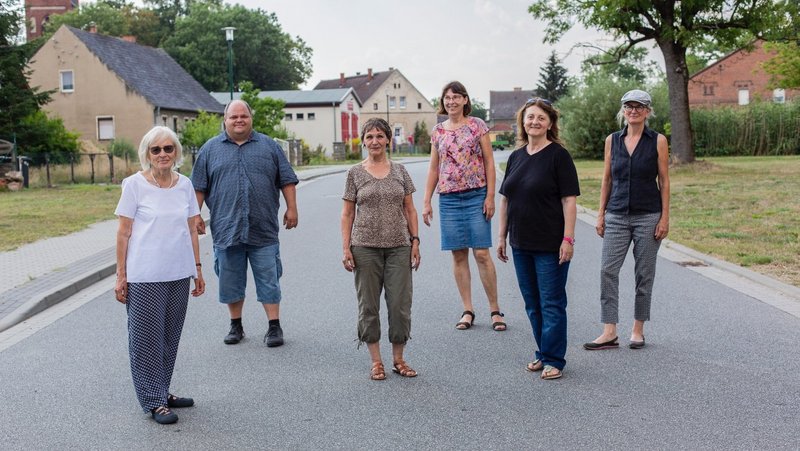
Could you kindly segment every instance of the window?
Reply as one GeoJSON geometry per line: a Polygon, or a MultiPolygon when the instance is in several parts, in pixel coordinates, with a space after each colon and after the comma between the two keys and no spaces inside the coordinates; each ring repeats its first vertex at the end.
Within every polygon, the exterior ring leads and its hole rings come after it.
{"type": "Polygon", "coordinates": [[[378,110],[378,103],[376,102],[377,103],[373,103],[373,110],[378,110]]]}
{"type": "Polygon", "coordinates": [[[783,89],[778,88],[773,91],[773,101],[776,103],[785,103],[785,90],[783,89]]]}
{"type": "Polygon", "coordinates": [[[285,113],[284,118],[285,121],[291,121],[292,119],[292,113],[285,113]]]}
{"type": "Polygon", "coordinates": [[[703,95],[706,96],[714,96],[714,85],[703,85],[703,95]]]}
{"type": "Polygon", "coordinates": [[[738,94],[738,104],[741,105],[748,105],[749,103],[749,89],[745,88],[743,89],[739,89],[738,94]]]}
{"type": "Polygon", "coordinates": [[[417,104],[418,110],[421,110],[422,108],[422,104],[420,103],[417,104]]]}
{"type": "Polygon", "coordinates": [[[307,118],[309,120],[315,120],[315,113],[308,113],[307,118]]]}
{"type": "Polygon", "coordinates": [[[65,70],[60,72],[60,76],[61,92],[74,92],[74,75],[72,70],[65,70]]]}
{"type": "Polygon", "coordinates": [[[115,137],[114,122],[114,118],[111,116],[107,116],[105,117],[97,117],[97,132],[98,140],[113,140],[115,137]]]}
{"type": "Polygon", "coordinates": [[[35,34],[37,31],[37,26],[36,17],[31,17],[30,20],[31,28],[30,32],[32,33],[30,34],[35,34]]]}
{"type": "Polygon", "coordinates": [[[162,116],[162,126],[167,127],[168,123],[168,119],[167,116],[162,116]]]}
{"type": "Polygon", "coordinates": [[[296,120],[304,120],[304,113],[296,113],[296,120]]]}
{"type": "Polygon", "coordinates": [[[177,116],[173,116],[172,125],[172,130],[176,132],[178,132],[178,118],[177,116]]]}
{"type": "Polygon", "coordinates": [[[406,108],[406,97],[404,96],[400,96],[399,99],[399,108],[404,109],[406,108]]]}
{"type": "Polygon", "coordinates": [[[396,108],[396,98],[395,96],[391,96],[390,98],[389,96],[389,108],[392,109],[396,108]]]}

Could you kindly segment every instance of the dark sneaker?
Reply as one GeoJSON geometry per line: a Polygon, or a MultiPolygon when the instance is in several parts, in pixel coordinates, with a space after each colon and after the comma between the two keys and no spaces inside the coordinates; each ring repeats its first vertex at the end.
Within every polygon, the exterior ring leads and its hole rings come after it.
{"type": "Polygon", "coordinates": [[[161,406],[150,410],[152,417],[157,423],[162,424],[170,424],[174,423],[178,421],[178,416],[173,412],[166,406],[161,406]]]}
{"type": "Polygon", "coordinates": [[[241,324],[232,324],[229,332],[224,339],[224,343],[230,345],[239,343],[243,339],[245,335],[243,328],[241,324]]]}
{"type": "Polygon", "coordinates": [[[167,406],[174,408],[181,408],[190,407],[194,405],[194,401],[192,398],[180,397],[170,394],[168,394],[167,401],[167,406]]]}
{"type": "Polygon", "coordinates": [[[267,347],[276,347],[280,346],[284,344],[283,333],[282,328],[278,325],[270,325],[264,338],[264,342],[266,343],[267,347]]]}

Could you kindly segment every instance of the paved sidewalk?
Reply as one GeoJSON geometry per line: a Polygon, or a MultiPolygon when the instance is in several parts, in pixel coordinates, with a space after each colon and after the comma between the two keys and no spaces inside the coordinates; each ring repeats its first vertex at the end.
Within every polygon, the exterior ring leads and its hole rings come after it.
{"type": "MultiPolygon", "coordinates": [[[[56,304],[116,272],[115,244],[118,221],[114,219],[94,224],[82,231],[64,236],[41,240],[8,252],[0,252],[0,272],[3,282],[0,290],[0,332],[7,329],[56,304]]],[[[296,172],[301,184],[318,177],[349,170],[349,165],[335,165],[300,170],[296,172]]],[[[204,218],[208,214],[204,205],[204,218]]]]}

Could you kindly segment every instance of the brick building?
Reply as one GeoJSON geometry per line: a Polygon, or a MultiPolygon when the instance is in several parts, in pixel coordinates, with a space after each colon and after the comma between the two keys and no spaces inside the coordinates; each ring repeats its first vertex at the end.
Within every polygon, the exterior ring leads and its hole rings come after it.
{"type": "Polygon", "coordinates": [[[800,96],[800,91],[793,89],[773,89],[768,87],[770,76],[763,70],[763,65],[773,57],[774,53],[770,52],[763,48],[764,41],[758,40],[753,43],[752,49],[739,49],[723,57],[690,77],[688,88],[689,101],[690,107],[707,106],[717,106],[746,105],[756,99],[781,103],[800,96]]]}
{"type": "Polygon", "coordinates": [[[28,42],[42,35],[42,27],[48,20],[51,15],[64,13],[78,7],[79,0],[25,0],[26,28],[26,34],[28,42]]]}

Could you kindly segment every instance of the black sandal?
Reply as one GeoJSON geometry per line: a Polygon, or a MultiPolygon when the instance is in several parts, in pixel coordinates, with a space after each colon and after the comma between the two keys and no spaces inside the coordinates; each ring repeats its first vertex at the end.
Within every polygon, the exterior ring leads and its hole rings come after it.
{"type": "MultiPolygon", "coordinates": [[[[506,323],[502,321],[497,321],[492,323],[492,327],[494,331],[505,331],[507,328],[506,323]],[[499,329],[498,328],[498,327],[503,327],[499,329]]],[[[504,317],[504,314],[499,311],[494,311],[490,313],[490,318],[496,315],[503,317],[504,317]]]]}
{"type": "Polygon", "coordinates": [[[469,322],[461,321],[456,324],[456,329],[461,330],[467,330],[473,325],[475,317],[475,315],[473,311],[466,310],[462,313],[462,317],[465,315],[469,315],[471,316],[471,320],[469,322]]]}

